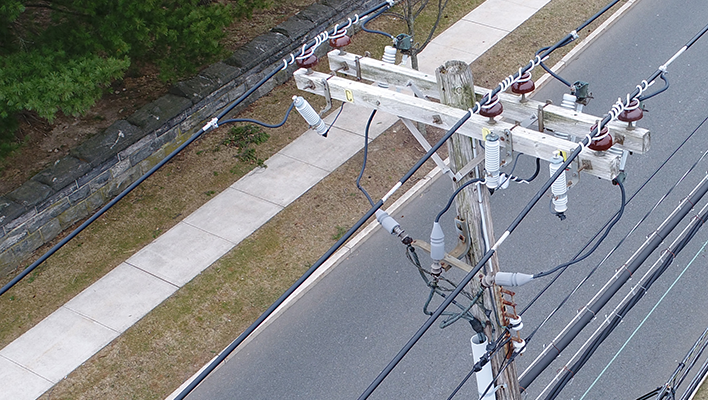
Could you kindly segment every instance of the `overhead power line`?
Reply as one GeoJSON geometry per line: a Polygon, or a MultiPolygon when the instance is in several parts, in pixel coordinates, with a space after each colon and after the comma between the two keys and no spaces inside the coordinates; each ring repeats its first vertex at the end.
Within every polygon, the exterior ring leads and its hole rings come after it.
{"type": "MultiPolygon", "coordinates": [[[[586,308],[585,312],[579,314],[574,318],[572,327],[553,342],[554,351],[545,350],[520,377],[520,384],[521,388],[527,388],[530,384],[560,353],[587,324],[593,318],[596,311],[602,308],[631,275],[631,270],[635,270],[656,248],[663,240],[664,235],[657,235],[656,231],[652,240],[636,253],[618,278],[602,295],[596,295],[591,308],[586,308]]],[[[638,97],[663,73],[667,71],[668,66],[708,31],[708,24],[685,45],[661,66],[646,80],[641,83],[631,94],[627,95],[626,103],[620,98],[613,106],[610,115],[618,115],[625,106],[638,97]]],[[[669,233],[687,213],[690,209],[684,201],[678,214],[669,220],[668,225],[663,225],[659,232],[660,233],[667,229],[669,233]],[[676,219],[679,215],[681,219],[676,219]]],[[[691,200],[691,204],[695,204],[705,192],[701,193],[702,187],[699,187],[692,197],[697,195],[699,199],[691,200]]],[[[603,120],[608,119],[607,115],[603,120]]]]}
{"type": "MultiPolygon", "coordinates": [[[[695,219],[663,254],[639,282],[627,295],[622,301],[574,356],[570,361],[577,359],[571,367],[563,369],[563,373],[557,375],[549,385],[555,383],[545,400],[552,400],[557,398],[562,390],[570,380],[587,362],[604,341],[614,330],[628,313],[643,297],[650,288],[668,268],[678,255],[695,236],[708,217],[708,205],[706,205],[695,219]]],[[[708,191],[708,174],[701,185],[704,191],[708,191]]]]}
{"type": "Polygon", "coordinates": [[[231,103],[215,117],[194,134],[185,142],[158,163],[95,213],[87,220],[26,268],[0,289],[0,297],[80,233],[151,176],[205,133],[225,123],[244,121],[257,123],[264,126],[273,127],[258,121],[241,119],[221,121],[229,113],[279,72],[286,69],[295,62],[296,58],[306,53],[311,52],[326,41],[329,36],[360,22],[371,14],[383,9],[391,8],[393,1],[385,1],[363,13],[363,18],[356,14],[353,21],[350,17],[347,24],[340,27],[336,25],[334,29],[321,33],[303,45],[301,49],[291,54],[289,59],[284,59],[282,66],[274,69],[239,97],[231,103]]]}
{"type": "MultiPolygon", "coordinates": [[[[475,266],[461,281],[458,286],[443,302],[366,389],[358,399],[367,399],[431,326],[462,290],[462,288],[470,282],[495,253],[497,249],[516,228],[555,181],[570,165],[585,147],[591,143],[594,137],[598,136],[604,127],[618,116],[630,102],[643,93],[644,91],[657,76],[653,76],[644,86],[638,85],[634,91],[628,95],[626,104],[620,99],[612,108],[608,114],[580,141],[574,151],[569,154],[565,160],[551,177],[532,198],[497,241],[481,258],[475,266]]],[[[466,122],[472,112],[476,112],[499,92],[507,89],[522,76],[548,57],[552,52],[578,37],[577,32],[573,31],[565,37],[536,57],[516,73],[508,77],[490,92],[485,95],[463,118],[466,122]]],[[[387,197],[401,186],[399,182],[384,198],[389,198],[387,197]]],[[[454,132],[448,131],[449,135],[444,136],[442,140],[447,140],[454,132]]],[[[593,17],[592,21],[597,18],[600,14],[593,17]]]]}
{"type": "MultiPolygon", "coordinates": [[[[655,204],[629,231],[607,254],[561,301],[526,338],[527,345],[534,336],[567,302],[590,278],[619,248],[626,240],[669,196],[673,191],[699,164],[708,154],[707,150],[697,159],[655,204]]],[[[652,174],[629,199],[626,204],[629,204],[631,201],[668,162],[685,144],[699,129],[708,120],[708,116],[692,132],[652,174]]],[[[561,270],[531,301],[518,315],[523,315],[535,302],[560,276],[565,270],[561,270]]],[[[578,254],[579,254],[601,233],[604,227],[594,236],[578,254]]]]}

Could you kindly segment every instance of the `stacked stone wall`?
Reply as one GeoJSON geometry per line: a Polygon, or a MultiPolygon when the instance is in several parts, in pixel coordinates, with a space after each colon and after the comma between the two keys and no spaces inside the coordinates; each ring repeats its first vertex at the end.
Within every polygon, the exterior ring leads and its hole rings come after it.
{"type": "MultiPolygon", "coordinates": [[[[381,0],[323,0],[301,11],[281,24],[235,51],[228,59],[210,66],[191,79],[174,84],[167,94],[146,105],[124,120],[119,120],[103,131],[71,150],[70,154],[37,174],[17,189],[0,197],[0,274],[5,275],[21,267],[26,259],[38,248],[103,206],[181,145],[210,119],[252,87],[281,63],[284,58],[318,33],[344,20],[357,10],[365,10],[381,0]]],[[[294,65],[281,72],[257,90],[234,110],[238,112],[288,79],[296,68],[294,65]]],[[[317,50],[322,54],[329,49],[324,45],[317,50]]]]}

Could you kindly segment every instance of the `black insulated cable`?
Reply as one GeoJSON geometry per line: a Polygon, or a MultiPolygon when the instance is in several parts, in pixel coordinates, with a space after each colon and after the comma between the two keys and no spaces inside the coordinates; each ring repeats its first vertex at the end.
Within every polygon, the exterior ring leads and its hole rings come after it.
{"type": "Polygon", "coordinates": [[[603,233],[591,248],[583,255],[576,257],[569,261],[559,265],[547,271],[545,271],[534,274],[533,278],[536,279],[550,275],[560,270],[563,270],[572,265],[584,260],[592,254],[607,237],[612,229],[621,218],[624,212],[626,199],[626,195],[624,186],[620,181],[616,180],[614,182],[620,189],[621,193],[621,199],[620,208],[606,228],[603,233]]]}
{"type": "Polygon", "coordinates": [[[643,95],[639,97],[638,98],[639,101],[644,101],[653,97],[665,91],[669,88],[670,84],[667,76],[667,72],[663,72],[660,76],[660,77],[664,82],[665,83],[664,87],[651,94],[647,95],[643,95]]]}
{"type": "Polygon", "coordinates": [[[371,21],[379,17],[383,12],[387,11],[390,7],[379,10],[376,14],[375,14],[362,23],[361,27],[363,31],[370,33],[383,35],[384,36],[388,37],[393,40],[395,40],[394,36],[388,33],[377,30],[371,29],[366,28],[366,25],[371,21]]]}
{"type": "MultiPolygon", "coordinates": [[[[63,239],[26,268],[14,278],[0,289],[0,296],[6,292],[50,257],[116,204],[139,185],[177,155],[185,148],[214,126],[212,122],[217,123],[225,116],[279,72],[283,70],[283,66],[273,70],[265,76],[253,86],[223,110],[208,124],[197,132],[184,143],[176,149],[113,199],[63,239]]],[[[390,7],[389,2],[383,2],[363,13],[364,16],[375,12],[385,7],[390,7]]],[[[311,43],[304,47],[306,49],[315,45],[316,41],[311,39],[311,43]]],[[[300,55],[302,50],[292,53],[293,57],[300,55]]],[[[332,28],[332,34],[337,33],[332,28]]]]}
{"type": "Polygon", "coordinates": [[[439,222],[440,218],[448,211],[454,201],[456,197],[463,189],[472,184],[480,182],[484,182],[484,179],[476,178],[468,181],[463,184],[456,189],[450,197],[446,205],[437,215],[434,222],[439,222]]]}
{"type": "Polygon", "coordinates": [[[542,353],[519,378],[520,386],[527,388],[573,340],[587,324],[591,322],[600,311],[631,277],[644,262],[658,247],[673,230],[688,214],[696,203],[700,201],[708,191],[708,176],[697,186],[689,196],[685,198],[672,214],[652,235],[644,244],[616,274],[613,281],[606,286],[604,291],[597,295],[593,302],[584,307],[582,312],[578,313],[567,329],[547,347],[555,350],[542,353]]]}
{"type": "Polygon", "coordinates": [[[220,122],[220,124],[233,123],[238,123],[243,122],[256,124],[268,128],[278,128],[282,126],[286,123],[289,116],[294,107],[295,103],[291,101],[291,104],[286,112],[285,116],[279,123],[273,124],[269,124],[258,120],[247,118],[240,118],[230,119],[220,122]]]}
{"type": "MultiPolygon", "coordinates": [[[[614,0],[605,6],[595,14],[580,25],[572,32],[562,42],[558,47],[563,47],[569,44],[574,41],[578,38],[578,34],[585,28],[606,12],[621,0],[614,0]]],[[[563,78],[558,75],[549,68],[545,64],[542,59],[540,66],[548,73],[553,77],[568,87],[572,87],[572,84],[563,78]]],[[[548,48],[543,48],[536,53],[538,56],[538,54],[548,48]]]]}
{"type": "Polygon", "coordinates": [[[359,190],[364,194],[369,203],[373,206],[374,202],[368,192],[361,186],[360,182],[365,170],[367,162],[368,150],[369,135],[370,127],[377,110],[373,110],[368,119],[365,129],[365,138],[363,158],[362,167],[360,172],[356,180],[356,185],[359,190]]]}
{"type": "MultiPolygon", "coordinates": [[[[174,400],[182,400],[220,364],[256,329],[308,278],[333,254],[372,216],[380,209],[394,190],[392,189],[386,196],[373,205],[371,209],[351,228],[321,257],[282,295],[241,334],[208,365],[204,369],[174,400]]],[[[470,118],[472,112],[468,111],[461,119],[450,128],[446,133],[404,176],[394,188],[398,188],[408,181],[437,150],[444,145],[449,138],[470,118]]],[[[460,292],[465,285],[460,285],[460,292]]],[[[459,290],[455,295],[459,294],[459,290]]]]}
{"type": "Polygon", "coordinates": [[[553,400],[557,398],[562,390],[569,382],[572,377],[578,373],[604,341],[614,330],[624,318],[631,309],[639,302],[651,287],[668,268],[673,262],[677,256],[695,236],[708,218],[708,212],[705,212],[696,218],[691,227],[684,237],[674,246],[666,252],[668,256],[657,269],[640,284],[636,286],[638,290],[619,310],[612,318],[611,322],[593,340],[573,366],[565,372],[559,381],[551,390],[546,398],[548,400],[553,400]]]}
{"type": "MultiPolygon", "coordinates": [[[[629,204],[654,178],[698,131],[708,120],[708,115],[679,145],[627,200],[625,206],[629,204]]],[[[678,185],[683,180],[681,179],[675,183],[653,208],[649,210],[639,222],[620,241],[609,253],[605,258],[606,259],[620,247],[627,238],[653,211],[678,185]]],[[[560,276],[563,272],[562,271],[552,279],[522,310],[518,315],[523,315],[548,289],[560,276]]],[[[566,298],[555,308],[545,320],[548,320],[569,298],[583,283],[587,281],[602,263],[600,263],[592,270],[588,274],[574,290],[570,292],[566,298]]],[[[602,232],[605,228],[614,218],[616,213],[595,234],[573,258],[579,257],[602,232]]],[[[706,156],[706,152],[684,173],[684,177],[694,170],[701,161],[706,156]]]]}
{"type": "MultiPolygon", "coordinates": [[[[536,360],[520,377],[520,387],[528,387],[533,380],[552,362],[573,339],[582,328],[588,324],[590,315],[587,308],[580,318],[576,318],[576,326],[571,330],[575,333],[568,332],[564,335],[560,342],[552,344],[559,351],[555,352],[546,352],[541,358],[536,360]]],[[[663,65],[658,68],[642,85],[637,85],[633,92],[626,97],[627,105],[620,99],[612,108],[611,112],[607,114],[593,130],[591,134],[594,137],[597,133],[597,129],[605,125],[613,119],[611,115],[616,115],[621,112],[620,103],[625,107],[634,99],[641,95],[648,85],[655,81],[661,74],[666,72],[667,67],[701,37],[708,31],[708,25],[707,25],[677,52],[663,65]]],[[[642,257],[646,258],[659,245],[654,241],[658,238],[655,236],[649,249],[645,248],[643,252],[650,251],[642,257]]],[[[610,298],[605,298],[606,294],[595,304],[601,308],[610,298]]],[[[556,179],[560,172],[570,164],[566,161],[551,179],[556,179]]],[[[582,145],[577,147],[568,159],[576,157],[582,145]]],[[[629,276],[623,277],[615,283],[622,286],[629,276]]],[[[700,197],[705,194],[703,185],[696,189],[699,192],[703,191],[700,197]]],[[[520,221],[519,216],[512,224],[512,226],[518,225],[520,221]]],[[[612,289],[610,297],[620,288],[612,289]]],[[[622,275],[629,272],[629,269],[625,269],[622,275]]],[[[682,203],[682,212],[684,209],[685,203],[682,203]]],[[[674,223],[675,214],[671,221],[674,223]]],[[[659,243],[662,239],[658,237],[659,243]]],[[[635,266],[636,269],[641,263],[635,266]]]]}

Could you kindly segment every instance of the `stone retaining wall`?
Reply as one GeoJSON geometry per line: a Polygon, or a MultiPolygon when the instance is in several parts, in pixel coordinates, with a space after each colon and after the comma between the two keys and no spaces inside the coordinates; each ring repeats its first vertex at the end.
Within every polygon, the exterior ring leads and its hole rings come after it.
{"type": "MultiPolygon", "coordinates": [[[[345,19],[356,11],[362,11],[382,1],[378,0],[323,0],[305,9],[271,30],[238,49],[226,60],[210,66],[191,79],[175,84],[167,94],[141,108],[125,120],[119,120],[104,131],[71,150],[70,154],[34,176],[17,189],[0,197],[0,274],[5,275],[19,268],[32,252],[105,204],[145,173],[183,143],[219,111],[243,94],[276,66],[282,64],[282,59],[318,33],[345,19]]],[[[296,67],[292,65],[287,71],[282,71],[260,88],[234,111],[239,111],[289,78],[296,67]]],[[[317,51],[324,54],[329,48],[323,44],[317,51]]]]}

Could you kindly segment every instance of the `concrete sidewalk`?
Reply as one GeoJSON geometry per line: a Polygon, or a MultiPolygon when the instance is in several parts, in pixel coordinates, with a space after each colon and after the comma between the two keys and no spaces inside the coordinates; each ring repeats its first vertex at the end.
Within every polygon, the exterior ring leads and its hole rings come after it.
{"type": "MultiPolygon", "coordinates": [[[[0,399],[36,399],[74,370],[167,298],[363,148],[363,132],[370,111],[348,104],[325,140],[310,130],[266,161],[268,169],[255,169],[92,285],[0,351],[0,399]]],[[[457,59],[472,62],[551,0],[487,0],[436,38],[419,57],[422,72],[433,73],[443,60],[457,59]]],[[[397,121],[397,117],[379,113],[370,133],[371,141],[397,121]]],[[[334,113],[324,120],[331,123],[334,113]]]]}

